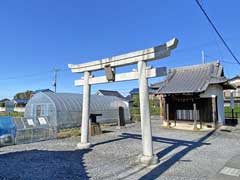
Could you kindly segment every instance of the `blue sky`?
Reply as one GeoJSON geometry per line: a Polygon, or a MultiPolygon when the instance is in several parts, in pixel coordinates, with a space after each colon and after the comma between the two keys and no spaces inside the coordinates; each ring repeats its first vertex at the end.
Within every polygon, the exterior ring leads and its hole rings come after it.
{"type": "MultiPolygon", "coordinates": [[[[217,59],[224,61],[234,62],[234,61],[211,28],[203,15],[197,6],[194,0],[183,0],[179,1],[175,0],[164,1],[154,0],[123,0],[119,1],[107,0],[91,0],[87,1],[73,0],[69,1],[63,0],[11,0],[0,2],[0,60],[1,64],[0,91],[0,98],[7,97],[11,97],[16,93],[21,91],[45,88],[52,88],[53,73],[49,71],[56,67],[62,69],[66,69],[69,63],[76,64],[142,49],[158,45],[174,37],[179,38],[179,46],[168,58],[150,63],[155,66],[167,66],[168,68],[186,65],[201,63],[201,50],[205,51],[207,62],[217,59]]],[[[209,1],[201,0],[202,4],[239,59],[240,58],[239,45],[240,39],[239,35],[240,29],[240,13],[239,9],[240,5],[240,1],[214,0],[209,1]]],[[[73,81],[80,78],[82,74],[72,74],[69,70],[59,71],[58,86],[58,92],[82,92],[82,87],[74,87],[73,81]]],[[[124,82],[100,85],[94,85],[91,92],[95,92],[98,89],[109,89],[118,90],[125,94],[138,85],[137,81],[124,82]]],[[[223,63],[226,77],[231,77],[237,74],[240,68],[238,64],[223,63]]],[[[119,70],[121,72],[130,70],[135,67],[133,66],[119,70]]],[[[149,79],[149,83],[160,81],[160,78],[149,79]]]]}

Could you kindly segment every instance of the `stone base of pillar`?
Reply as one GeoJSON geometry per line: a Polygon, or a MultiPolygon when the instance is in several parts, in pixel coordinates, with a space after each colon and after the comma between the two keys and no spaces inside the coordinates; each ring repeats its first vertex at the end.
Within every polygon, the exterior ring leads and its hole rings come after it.
{"type": "Polygon", "coordinates": [[[166,121],[163,121],[163,126],[169,128],[171,127],[171,123],[166,121]]]}
{"type": "Polygon", "coordinates": [[[160,120],[164,121],[165,117],[164,115],[160,115],[160,120]]]}
{"type": "Polygon", "coordinates": [[[213,129],[217,129],[224,125],[223,123],[219,123],[215,124],[213,123],[212,125],[213,129]]]}
{"type": "Polygon", "coordinates": [[[89,143],[78,143],[77,145],[77,149],[81,150],[85,149],[89,149],[91,146],[91,144],[89,143]]]}
{"type": "Polygon", "coordinates": [[[226,124],[222,122],[220,122],[219,124],[219,121],[216,125],[216,128],[220,128],[222,126],[226,124]]]}
{"type": "Polygon", "coordinates": [[[150,156],[145,156],[141,154],[141,155],[138,156],[137,161],[137,162],[141,163],[145,165],[155,165],[159,163],[159,160],[157,156],[156,155],[150,156]]]}
{"type": "Polygon", "coordinates": [[[116,126],[117,131],[118,130],[127,128],[125,127],[127,126],[116,126]]]}
{"type": "Polygon", "coordinates": [[[195,127],[194,126],[193,131],[199,131],[199,128],[195,127]]]}
{"type": "Polygon", "coordinates": [[[164,123],[165,117],[160,115],[160,122],[163,123],[164,123]]]}

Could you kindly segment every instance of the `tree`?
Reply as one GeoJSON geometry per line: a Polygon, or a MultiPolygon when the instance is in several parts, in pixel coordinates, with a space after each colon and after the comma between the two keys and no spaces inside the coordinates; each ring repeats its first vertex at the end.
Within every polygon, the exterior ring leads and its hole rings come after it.
{"type": "Polygon", "coordinates": [[[33,91],[27,90],[26,92],[22,92],[18,93],[14,96],[14,99],[30,99],[32,97],[33,91]]]}
{"type": "Polygon", "coordinates": [[[132,96],[133,107],[139,107],[140,106],[139,95],[140,94],[137,94],[132,96]]]}
{"type": "MultiPolygon", "coordinates": [[[[160,110],[159,101],[158,99],[149,99],[149,104],[150,114],[153,115],[158,115],[160,114],[160,110]]],[[[131,113],[134,114],[140,114],[140,107],[139,94],[135,94],[137,95],[133,95],[132,98],[132,102],[133,108],[132,106],[131,113]]]]}

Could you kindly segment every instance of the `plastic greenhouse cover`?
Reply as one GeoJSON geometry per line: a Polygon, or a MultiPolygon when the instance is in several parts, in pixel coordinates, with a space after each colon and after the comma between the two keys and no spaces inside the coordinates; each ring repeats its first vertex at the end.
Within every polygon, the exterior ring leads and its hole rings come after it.
{"type": "Polygon", "coordinates": [[[0,117],[0,136],[8,134],[14,135],[12,136],[16,137],[16,128],[12,117],[0,117]]]}

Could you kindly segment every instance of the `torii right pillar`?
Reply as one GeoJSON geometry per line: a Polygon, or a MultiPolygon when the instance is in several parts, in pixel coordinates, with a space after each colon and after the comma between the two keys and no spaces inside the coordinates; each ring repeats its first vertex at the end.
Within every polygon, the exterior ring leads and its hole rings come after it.
{"type": "Polygon", "coordinates": [[[142,135],[143,153],[140,158],[140,161],[144,164],[149,164],[147,165],[159,163],[158,162],[158,159],[156,155],[153,154],[152,135],[151,123],[149,105],[149,99],[148,86],[148,82],[146,74],[146,62],[144,61],[139,61],[138,63],[139,83],[139,93],[140,107],[141,125],[142,135]]]}

